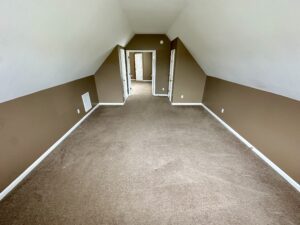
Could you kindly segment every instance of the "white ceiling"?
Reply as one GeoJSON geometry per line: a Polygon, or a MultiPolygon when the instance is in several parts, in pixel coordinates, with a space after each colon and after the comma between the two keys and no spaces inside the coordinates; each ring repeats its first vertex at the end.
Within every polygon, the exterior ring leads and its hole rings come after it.
{"type": "Polygon", "coordinates": [[[300,0],[167,0],[56,0],[46,1],[26,0],[1,0],[0,5],[0,103],[5,101],[93,74],[99,67],[116,44],[125,45],[134,33],[167,33],[170,39],[179,37],[208,75],[300,100],[300,0]]]}
{"type": "Polygon", "coordinates": [[[186,7],[174,23],[168,32],[168,36],[172,39],[179,36],[189,50],[208,75],[267,91],[295,99],[300,101],[300,0],[295,0],[194,0],[186,7]]]}
{"type": "Polygon", "coordinates": [[[132,38],[133,33],[124,14],[117,0],[54,0],[44,1],[28,0],[24,1],[20,0],[0,0],[0,103],[8,100],[61,84],[90,75],[93,75],[105,59],[114,46],[118,44],[125,45],[132,38]]]}
{"type": "Polygon", "coordinates": [[[135,33],[154,33],[158,34],[162,33],[166,33],[176,18],[185,6],[188,0],[119,0],[132,28],[135,33]]]}

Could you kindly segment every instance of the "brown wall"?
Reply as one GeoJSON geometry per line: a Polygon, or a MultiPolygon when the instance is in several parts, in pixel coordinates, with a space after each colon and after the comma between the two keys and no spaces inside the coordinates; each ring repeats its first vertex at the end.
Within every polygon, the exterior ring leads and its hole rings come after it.
{"type": "Polygon", "coordinates": [[[89,77],[74,81],[55,87],[41,91],[0,104],[0,136],[1,140],[0,157],[0,192],[6,187],[19,175],[40,156],[75,124],[85,115],[81,95],[89,91],[93,105],[98,104],[94,75],[89,77]],[[82,113],[78,115],[76,111],[78,107],[82,113]]]}
{"type": "Polygon", "coordinates": [[[150,52],[144,52],[143,55],[143,80],[152,80],[152,53],[150,52]]]}
{"type": "Polygon", "coordinates": [[[130,54],[129,52],[130,64],[130,69],[131,79],[136,79],[135,68],[135,54],[136,53],[132,52],[130,54]]]}
{"type": "Polygon", "coordinates": [[[119,49],[122,48],[118,46],[113,49],[111,53],[104,62],[95,74],[95,77],[98,95],[99,101],[101,103],[121,103],[124,101],[123,94],[123,89],[120,71],[119,54],[119,49]]]}
{"type": "Polygon", "coordinates": [[[176,49],[175,54],[175,65],[173,83],[173,91],[172,102],[177,103],[201,103],[203,98],[204,89],[206,80],[206,75],[202,69],[194,59],[181,41],[178,38],[171,42],[172,49],[176,49]],[[183,99],[181,99],[181,95],[185,95],[183,99]]]}
{"type": "Polygon", "coordinates": [[[160,34],[137,34],[129,42],[126,47],[127,50],[156,50],[156,94],[167,94],[168,92],[169,65],[170,63],[170,41],[166,35],[160,34]],[[164,40],[164,44],[160,45],[160,40],[164,40]],[[164,87],[164,91],[162,90],[164,87]]]}
{"type": "Polygon", "coordinates": [[[204,104],[210,108],[215,113],[257,148],[272,161],[290,176],[298,182],[300,182],[300,106],[300,102],[281,96],[240,85],[211,77],[208,77],[206,84],[204,96],[204,104]],[[223,115],[221,112],[222,106],[225,110],[223,115]]]}

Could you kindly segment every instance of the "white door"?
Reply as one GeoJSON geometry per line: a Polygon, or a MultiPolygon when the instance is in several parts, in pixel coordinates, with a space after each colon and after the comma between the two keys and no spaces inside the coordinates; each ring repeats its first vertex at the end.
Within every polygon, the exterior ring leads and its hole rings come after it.
{"type": "Polygon", "coordinates": [[[156,80],[156,51],[153,51],[152,54],[152,95],[155,96],[155,88],[156,82],[155,84],[156,80]]]}
{"type": "Polygon", "coordinates": [[[131,79],[132,77],[130,65],[130,60],[134,60],[135,59],[130,59],[129,53],[127,50],[126,54],[127,58],[127,75],[128,91],[128,92],[129,97],[132,93],[131,79]]]}
{"type": "Polygon", "coordinates": [[[142,53],[136,53],[135,56],[135,68],[136,76],[136,80],[139,81],[143,80],[143,57],[142,53]]]}
{"type": "Polygon", "coordinates": [[[128,95],[128,87],[126,75],[126,64],[125,51],[124,49],[120,49],[120,63],[121,77],[123,85],[123,90],[124,102],[127,99],[128,95]]]}
{"type": "Polygon", "coordinates": [[[172,50],[171,51],[170,66],[169,82],[169,88],[168,95],[170,102],[172,98],[172,96],[173,82],[174,74],[175,58],[175,49],[174,49],[172,50]]]}

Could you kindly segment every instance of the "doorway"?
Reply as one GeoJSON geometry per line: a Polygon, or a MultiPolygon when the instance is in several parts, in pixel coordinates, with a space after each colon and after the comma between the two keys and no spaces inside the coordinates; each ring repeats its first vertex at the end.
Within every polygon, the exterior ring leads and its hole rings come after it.
{"type": "Polygon", "coordinates": [[[127,74],[129,90],[129,95],[135,94],[133,88],[131,84],[131,81],[136,82],[151,82],[152,88],[152,95],[155,95],[155,88],[156,66],[156,50],[127,50],[126,52],[127,66],[127,74]]]}

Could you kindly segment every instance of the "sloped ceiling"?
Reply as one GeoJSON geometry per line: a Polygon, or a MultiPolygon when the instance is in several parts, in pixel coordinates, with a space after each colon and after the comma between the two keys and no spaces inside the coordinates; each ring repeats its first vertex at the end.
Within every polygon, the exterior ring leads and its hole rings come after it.
{"type": "Polygon", "coordinates": [[[299,100],[300,98],[300,0],[294,0],[282,1],[280,0],[194,0],[185,8],[167,33],[170,39],[179,37],[208,75],[267,91],[299,100]]]}
{"type": "Polygon", "coordinates": [[[125,13],[129,20],[131,26],[134,32],[140,34],[144,33],[151,34],[149,33],[156,34],[165,34],[181,11],[187,5],[187,0],[119,0],[125,13]]]}
{"type": "Polygon", "coordinates": [[[94,74],[112,49],[117,44],[125,45],[133,35],[127,19],[120,6],[120,3],[116,0],[54,0],[44,1],[28,0],[24,1],[20,0],[2,0],[0,3],[0,102],[2,102],[83,77],[94,74]]]}
{"type": "Polygon", "coordinates": [[[59,0],[44,1],[28,0],[1,0],[0,5],[0,103],[8,100],[93,74],[99,67],[116,44],[125,45],[135,33],[167,33],[170,39],[179,37],[208,75],[300,100],[300,0],[170,0],[166,1],[158,0],[59,0]]]}

